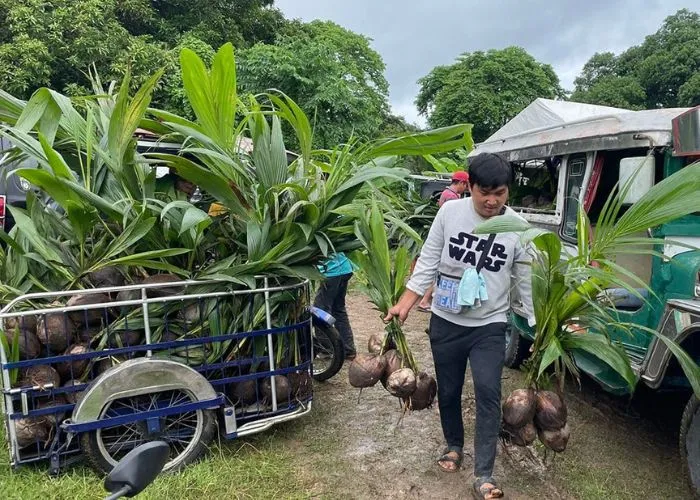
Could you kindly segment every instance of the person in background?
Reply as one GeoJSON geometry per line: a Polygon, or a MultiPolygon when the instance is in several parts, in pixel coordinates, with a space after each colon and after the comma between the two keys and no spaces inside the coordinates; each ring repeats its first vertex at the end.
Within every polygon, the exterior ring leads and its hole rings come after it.
{"type": "Polygon", "coordinates": [[[493,476],[501,416],[501,378],[505,355],[507,316],[510,306],[511,289],[515,288],[527,314],[529,325],[534,325],[531,284],[530,257],[518,233],[475,234],[474,229],[488,219],[503,214],[519,217],[513,210],[505,206],[513,179],[513,171],[510,163],[498,155],[483,153],[471,159],[469,167],[471,197],[443,204],[433,223],[405,292],[384,318],[386,322],[397,317],[403,324],[413,306],[437,278],[429,334],[437,381],[440,419],[447,446],[436,462],[442,471],[458,472],[463,460],[464,433],[461,398],[468,361],[471,368],[476,404],[476,417],[474,437],[474,490],[479,499],[501,498],[503,493],[493,476]]]}
{"type": "MultiPolygon", "coordinates": [[[[467,172],[463,171],[457,171],[452,174],[451,180],[451,184],[442,192],[438,201],[438,208],[442,207],[447,201],[460,199],[468,189],[469,181],[469,176],[467,172]]],[[[434,287],[430,287],[421,300],[418,306],[418,309],[423,312],[430,312],[434,287]]]]}
{"type": "Polygon", "coordinates": [[[335,326],[342,339],[345,350],[345,358],[351,360],[355,358],[356,352],[353,334],[346,308],[346,296],[349,282],[356,267],[344,253],[340,252],[331,256],[318,266],[319,270],[326,279],[321,283],[313,305],[331,314],[336,319],[335,326]]]}

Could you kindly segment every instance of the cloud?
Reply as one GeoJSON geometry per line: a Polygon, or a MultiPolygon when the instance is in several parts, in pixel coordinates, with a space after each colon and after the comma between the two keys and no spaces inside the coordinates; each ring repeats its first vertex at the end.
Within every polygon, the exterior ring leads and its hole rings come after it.
{"type": "Polygon", "coordinates": [[[571,89],[575,78],[585,63],[595,52],[610,51],[617,53],[642,42],[645,36],[655,32],[666,17],[687,5],[687,0],[558,0],[492,0],[485,2],[448,0],[281,0],[274,3],[289,18],[300,18],[305,21],[316,19],[331,20],[347,28],[372,38],[372,47],[379,52],[386,63],[392,109],[406,117],[409,121],[420,121],[413,104],[418,88],[416,81],[437,65],[451,64],[460,53],[480,50],[497,49],[512,45],[521,46],[541,62],[551,64],[559,76],[564,88],[571,89]]]}

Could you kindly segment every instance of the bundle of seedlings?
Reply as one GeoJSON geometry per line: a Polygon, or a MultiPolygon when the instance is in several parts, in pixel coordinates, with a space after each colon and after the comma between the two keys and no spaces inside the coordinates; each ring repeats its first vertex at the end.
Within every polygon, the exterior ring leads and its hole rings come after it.
{"type": "MultiPolygon", "coordinates": [[[[508,216],[495,217],[476,228],[477,233],[519,232],[532,256],[532,296],[535,326],[530,358],[523,364],[526,375],[526,389],[518,389],[508,396],[503,406],[503,436],[518,445],[529,445],[537,435],[545,447],[556,452],[565,451],[570,436],[564,392],[566,375],[571,374],[576,383],[581,380],[574,358],[578,354],[596,357],[620,375],[633,393],[637,379],[625,350],[608,336],[608,332],[615,329],[632,335],[633,329],[644,327],[623,322],[616,310],[605,303],[606,289],[620,288],[645,301],[638,289],[646,289],[654,296],[648,284],[617,264],[616,256],[632,251],[637,254],[658,255],[653,246],[669,244],[668,240],[653,238],[639,238],[637,234],[692,213],[700,203],[700,162],[686,167],[654,186],[622,214],[623,202],[634,181],[634,175],[623,186],[617,186],[606,202],[597,221],[595,233],[583,207],[579,206],[577,221],[577,253],[562,252],[562,243],[557,235],[531,226],[521,219],[508,216]]],[[[696,395],[700,395],[700,369],[690,356],[673,341],[651,329],[645,329],[667,345],[678,360],[696,395]]],[[[527,329],[527,318],[516,317],[513,321],[514,335],[518,335],[518,328],[527,329]]]]}
{"type": "MultiPolygon", "coordinates": [[[[351,386],[361,388],[374,386],[379,380],[391,395],[401,399],[403,410],[421,410],[431,406],[436,393],[436,384],[433,377],[420,371],[399,321],[395,319],[386,325],[384,334],[370,337],[368,348],[369,352],[358,354],[349,367],[349,378],[351,386]]],[[[383,317],[403,293],[409,270],[410,260],[406,247],[399,248],[393,255],[393,266],[383,215],[376,201],[373,202],[365,217],[359,217],[355,227],[355,233],[365,250],[354,252],[353,259],[359,267],[358,273],[363,286],[371,301],[383,317]]]]}

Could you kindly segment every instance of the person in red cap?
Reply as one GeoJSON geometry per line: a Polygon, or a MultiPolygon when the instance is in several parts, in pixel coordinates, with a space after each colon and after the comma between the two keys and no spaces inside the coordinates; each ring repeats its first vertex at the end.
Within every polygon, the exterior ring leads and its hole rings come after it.
{"type": "Polygon", "coordinates": [[[467,172],[463,171],[457,171],[452,174],[451,183],[442,193],[438,202],[438,206],[440,207],[447,201],[461,198],[468,188],[469,177],[467,172]]]}
{"type": "MultiPolygon", "coordinates": [[[[457,171],[452,174],[451,183],[442,193],[438,201],[438,207],[441,207],[447,201],[460,199],[467,190],[469,182],[469,176],[467,172],[463,171],[457,171]]],[[[426,292],[418,305],[418,309],[423,312],[430,312],[433,292],[433,286],[426,291],[426,292]]]]}

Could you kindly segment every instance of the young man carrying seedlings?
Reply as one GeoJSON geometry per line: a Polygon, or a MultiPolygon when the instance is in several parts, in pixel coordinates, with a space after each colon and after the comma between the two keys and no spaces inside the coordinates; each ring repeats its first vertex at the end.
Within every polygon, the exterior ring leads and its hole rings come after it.
{"type": "Polygon", "coordinates": [[[396,317],[403,323],[417,300],[436,281],[429,332],[437,379],[441,423],[447,446],[438,460],[439,467],[446,472],[458,472],[463,459],[464,431],[462,419],[461,398],[467,363],[471,366],[476,402],[476,424],[474,440],[474,490],[479,499],[501,498],[504,494],[492,477],[501,419],[501,378],[505,352],[505,333],[511,289],[515,287],[529,317],[533,318],[531,292],[529,257],[517,234],[479,235],[473,233],[474,228],[489,218],[506,213],[515,215],[514,211],[505,206],[513,178],[512,168],[506,160],[494,154],[482,153],[471,160],[469,166],[471,197],[443,204],[433,223],[405,292],[396,305],[389,310],[386,321],[396,317]]]}

